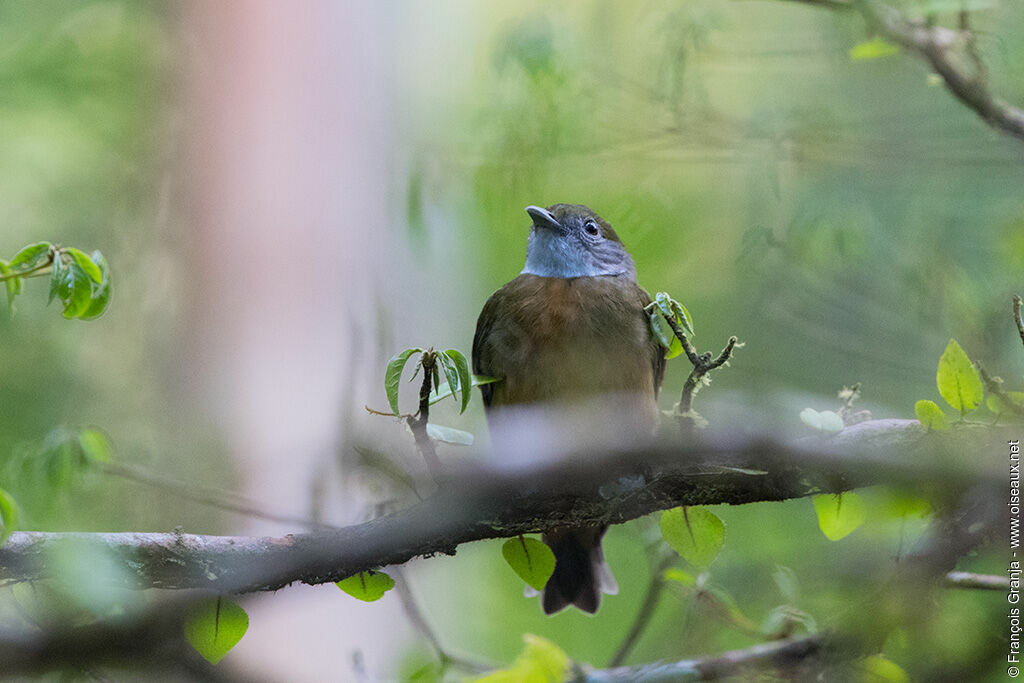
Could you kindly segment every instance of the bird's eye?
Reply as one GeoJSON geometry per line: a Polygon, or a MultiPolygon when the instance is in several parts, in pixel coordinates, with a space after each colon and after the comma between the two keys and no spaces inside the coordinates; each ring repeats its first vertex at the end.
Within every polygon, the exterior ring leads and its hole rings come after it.
{"type": "Polygon", "coordinates": [[[595,236],[599,235],[599,229],[596,223],[592,220],[588,220],[584,226],[585,231],[591,236],[595,236]]]}

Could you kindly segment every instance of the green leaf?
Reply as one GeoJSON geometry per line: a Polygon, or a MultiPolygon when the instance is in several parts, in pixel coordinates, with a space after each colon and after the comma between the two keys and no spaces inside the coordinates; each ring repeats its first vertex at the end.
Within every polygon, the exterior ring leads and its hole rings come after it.
{"type": "Polygon", "coordinates": [[[682,353],[683,349],[682,345],[665,319],[656,307],[648,313],[649,323],[652,331],[655,337],[662,346],[666,348],[665,358],[670,359],[675,357],[682,353]]]}
{"type": "Polygon", "coordinates": [[[790,602],[796,602],[799,595],[799,582],[795,573],[792,569],[778,564],[773,574],[773,579],[783,596],[790,602]]]}
{"type": "Polygon", "coordinates": [[[866,520],[866,508],[862,500],[855,492],[845,492],[840,494],[828,494],[814,495],[812,499],[820,527],[825,536],[832,541],[837,541],[845,537],[855,530],[866,520]]]}
{"type": "Polygon", "coordinates": [[[8,266],[13,270],[26,270],[33,267],[44,258],[48,256],[52,245],[47,242],[37,242],[29,245],[21,249],[12,259],[8,266]]]}
{"type": "MultiPolygon", "coordinates": [[[[468,362],[465,356],[459,351],[455,349],[449,349],[443,353],[452,360],[455,366],[458,376],[458,388],[461,392],[460,414],[464,412],[468,406],[472,393],[472,376],[468,362]]],[[[450,380],[448,386],[452,386],[450,380]]]]}
{"type": "Polygon", "coordinates": [[[0,488],[0,546],[4,543],[13,531],[18,528],[20,513],[19,507],[13,497],[4,489],[0,488]]]}
{"type": "Polygon", "coordinates": [[[983,400],[983,386],[978,372],[956,340],[951,339],[939,361],[937,373],[937,384],[939,393],[948,404],[963,415],[976,408],[983,400]]]}
{"type": "Polygon", "coordinates": [[[90,303],[86,310],[77,317],[82,320],[89,320],[97,318],[107,309],[111,295],[111,283],[109,269],[105,260],[99,251],[94,251],[92,257],[93,262],[97,265],[101,273],[101,281],[99,285],[94,284],[92,288],[91,299],[90,303]]]}
{"type": "Polygon", "coordinates": [[[468,446],[473,444],[474,440],[473,434],[469,432],[435,424],[436,423],[428,423],[426,431],[429,437],[435,440],[440,441],[454,445],[468,446]]]}
{"type": "Polygon", "coordinates": [[[393,579],[384,572],[376,571],[366,571],[355,575],[335,583],[339,588],[354,598],[367,602],[372,602],[380,599],[383,595],[394,587],[395,583],[393,579]]]}
{"type": "Polygon", "coordinates": [[[854,668],[862,674],[859,680],[865,683],[909,683],[910,677],[902,668],[882,655],[875,655],[865,658],[854,664],[854,668]]]}
{"type": "Polygon", "coordinates": [[[660,527],[663,538],[677,553],[695,567],[702,569],[707,568],[717,556],[724,544],[725,529],[722,520],[710,511],[702,507],[680,507],[661,513],[660,527]]]}
{"type": "Polygon", "coordinates": [[[508,540],[502,546],[502,554],[505,560],[521,579],[537,591],[543,590],[555,567],[555,556],[546,544],[533,538],[521,536],[508,540]]]}
{"type": "MultiPolygon", "coordinates": [[[[1007,406],[999,396],[992,394],[987,397],[986,401],[986,405],[989,410],[996,414],[1001,414],[1012,411],[1011,407],[1007,406]]],[[[1019,407],[1024,407],[1024,392],[1004,392],[1011,403],[1019,407]]]]}
{"type": "Polygon", "coordinates": [[[801,421],[814,429],[828,433],[836,433],[842,431],[844,425],[841,417],[836,413],[832,411],[819,411],[809,408],[805,408],[800,414],[801,421]]]}
{"type": "Polygon", "coordinates": [[[690,337],[694,336],[695,334],[692,318],[684,305],[673,299],[671,302],[674,313],[680,324],[690,337]]]}
{"type": "Polygon", "coordinates": [[[49,292],[48,304],[61,293],[64,280],[67,275],[66,268],[60,259],[55,259],[51,272],[49,292]]]}
{"type": "Polygon", "coordinates": [[[509,668],[495,671],[473,679],[471,683],[561,683],[568,678],[570,671],[570,661],[568,656],[553,642],[532,634],[524,634],[525,648],[509,668]]]}
{"type": "Polygon", "coordinates": [[[385,380],[385,388],[390,406],[395,415],[399,415],[398,398],[399,386],[403,369],[409,359],[413,354],[422,352],[421,348],[409,348],[392,357],[389,361],[386,369],[385,380]]]}
{"type": "Polygon", "coordinates": [[[78,264],[82,269],[95,283],[100,284],[103,278],[102,272],[98,266],[87,254],[76,248],[69,247],[62,250],[66,253],[73,259],[74,263],[78,264]]]}
{"type": "Polygon", "coordinates": [[[929,430],[944,431],[949,429],[949,424],[945,415],[939,406],[934,402],[930,400],[920,400],[915,403],[915,414],[922,426],[929,430]]]}
{"type": "Polygon", "coordinates": [[[185,638],[197,652],[212,664],[217,664],[241,639],[248,629],[249,617],[241,606],[223,597],[202,600],[189,610],[184,625],[185,638]]]}
{"type": "Polygon", "coordinates": [[[85,457],[92,462],[104,463],[108,463],[112,461],[113,447],[105,433],[98,429],[90,427],[80,431],[78,437],[79,444],[85,457]]]}
{"type": "Polygon", "coordinates": [[[852,60],[859,61],[880,58],[894,55],[899,53],[900,49],[898,45],[893,44],[879,38],[876,38],[871,40],[859,43],[849,51],[849,55],[852,60]]]}
{"type": "Polygon", "coordinates": [[[697,584],[697,580],[693,575],[678,568],[668,568],[662,574],[663,580],[677,583],[688,589],[696,588],[697,584]]]}
{"type": "MultiPolygon", "coordinates": [[[[432,393],[429,402],[432,405],[452,395],[453,393],[451,387],[448,383],[444,383],[436,391],[432,393]]],[[[479,375],[471,375],[471,386],[475,387],[483,385],[495,383],[501,381],[502,378],[479,375]]]]}
{"type": "Polygon", "coordinates": [[[63,297],[64,303],[64,309],[63,314],[66,319],[72,319],[77,317],[88,309],[92,298],[92,278],[76,263],[72,263],[65,278],[67,296],[63,297]]]}
{"type": "MultiPolygon", "coordinates": [[[[457,391],[460,387],[460,380],[458,372],[452,359],[445,353],[438,353],[439,362],[444,371],[447,385],[455,387],[457,391]]],[[[439,391],[439,382],[435,382],[435,392],[439,391]]]]}

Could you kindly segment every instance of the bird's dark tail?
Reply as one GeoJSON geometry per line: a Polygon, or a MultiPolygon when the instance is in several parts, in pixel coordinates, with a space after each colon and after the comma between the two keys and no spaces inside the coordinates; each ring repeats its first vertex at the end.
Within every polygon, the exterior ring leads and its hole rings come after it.
{"type": "Polygon", "coordinates": [[[545,614],[554,614],[571,604],[588,613],[595,613],[599,606],[601,593],[616,594],[618,589],[614,579],[604,559],[600,542],[608,526],[602,525],[555,529],[543,535],[543,541],[553,550],[556,560],[555,569],[544,590],[542,603],[545,614]]]}

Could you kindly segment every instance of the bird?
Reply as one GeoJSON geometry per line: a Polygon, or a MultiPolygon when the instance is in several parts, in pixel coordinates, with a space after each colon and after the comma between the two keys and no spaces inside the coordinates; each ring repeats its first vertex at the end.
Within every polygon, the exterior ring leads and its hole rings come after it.
{"type": "MultiPolygon", "coordinates": [[[[635,263],[612,226],[585,205],[557,204],[545,208],[531,205],[525,209],[531,220],[525,266],[519,275],[495,292],[485,303],[477,322],[472,349],[473,372],[502,379],[481,387],[486,413],[494,435],[496,417],[510,408],[537,404],[540,409],[613,395],[616,416],[627,414],[653,433],[660,415],[656,402],[665,371],[665,351],[651,332],[644,308],[652,299],[638,283],[635,263]]],[[[571,605],[591,614],[597,612],[602,594],[616,594],[618,589],[600,546],[608,525],[594,524],[548,529],[541,537],[555,555],[555,569],[545,586],[541,603],[545,614],[554,614],[571,605]]]]}

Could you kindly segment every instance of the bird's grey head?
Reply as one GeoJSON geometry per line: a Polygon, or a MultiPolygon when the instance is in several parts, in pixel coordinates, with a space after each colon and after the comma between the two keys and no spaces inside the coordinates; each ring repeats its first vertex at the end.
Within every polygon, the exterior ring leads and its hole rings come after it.
{"type": "Polygon", "coordinates": [[[635,264],[612,227],[590,209],[582,205],[556,204],[546,209],[529,205],[526,210],[533,222],[529,239],[526,263],[522,273],[544,277],[565,278],[600,276],[625,276],[636,281],[635,264]]]}

